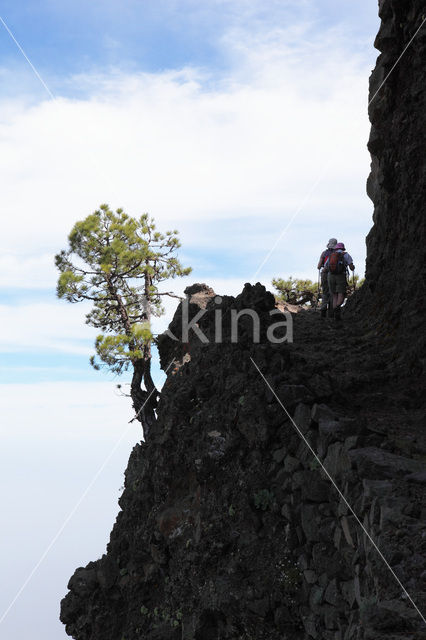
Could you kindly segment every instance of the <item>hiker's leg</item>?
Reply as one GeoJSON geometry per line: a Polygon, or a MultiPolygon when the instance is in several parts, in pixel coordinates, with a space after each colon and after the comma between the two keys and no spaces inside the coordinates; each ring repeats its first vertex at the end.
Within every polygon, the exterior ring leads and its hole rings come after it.
{"type": "Polygon", "coordinates": [[[321,310],[326,309],[329,303],[330,291],[329,292],[328,278],[328,273],[323,271],[321,275],[322,297],[321,310]]]}
{"type": "Polygon", "coordinates": [[[336,296],[336,302],[335,306],[338,307],[340,307],[343,303],[345,298],[345,294],[341,293],[337,293],[336,296]]]}
{"type": "Polygon", "coordinates": [[[346,278],[345,274],[337,274],[336,277],[336,285],[335,289],[336,291],[334,303],[334,317],[336,321],[340,321],[341,306],[344,302],[346,291],[346,278]]]}
{"type": "Polygon", "coordinates": [[[329,288],[328,279],[328,272],[323,271],[321,275],[322,296],[321,311],[321,317],[326,317],[327,311],[328,306],[329,308],[330,302],[330,296],[331,296],[329,288]]]}
{"type": "Polygon", "coordinates": [[[342,305],[344,301],[346,292],[346,278],[345,274],[337,274],[335,277],[336,282],[335,286],[335,290],[336,298],[334,302],[335,307],[338,307],[342,305]]]}
{"type": "Polygon", "coordinates": [[[337,295],[335,288],[335,275],[330,273],[328,275],[329,297],[329,308],[328,313],[329,317],[333,317],[333,311],[335,306],[337,295]]]}

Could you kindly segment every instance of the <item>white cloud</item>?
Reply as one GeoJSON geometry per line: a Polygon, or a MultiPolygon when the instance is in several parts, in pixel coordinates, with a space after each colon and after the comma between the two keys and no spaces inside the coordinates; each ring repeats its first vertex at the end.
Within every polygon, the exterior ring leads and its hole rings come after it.
{"type": "Polygon", "coordinates": [[[93,340],[97,332],[84,324],[84,316],[88,309],[87,305],[74,305],[47,303],[36,303],[34,304],[10,305],[0,305],[0,351],[47,351],[52,350],[78,354],[87,354],[89,350],[88,341],[93,340]]]}
{"type": "Polygon", "coordinates": [[[2,497],[2,536],[5,541],[0,551],[0,562],[4,578],[0,592],[0,612],[4,613],[48,548],[49,552],[2,624],[2,638],[65,638],[65,632],[58,620],[59,601],[65,595],[67,582],[76,567],[95,559],[104,552],[109,533],[119,508],[117,502],[129,453],[142,436],[140,423],[127,424],[133,413],[129,399],[117,397],[113,384],[68,383],[57,383],[0,385],[0,404],[2,408],[0,464],[0,489],[2,497]],[[30,618],[37,620],[35,633],[24,623],[30,618]]]}
{"type": "Polygon", "coordinates": [[[53,438],[57,442],[65,439],[95,441],[102,443],[116,442],[124,432],[127,442],[141,438],[139,425],[138,429],[131,427],[127,422],[133,415],[130,399],[118,395],[114,383],[66,382],[44,382],[28,384],[0,384],[0,404],[2,408],[2,438],[20,442],[33,438],[41,440],[53,438]],[[37,425],[37,435],[32,431],[35,424],[37,425]]]}
{"type": "MultiPolygon", "coordinates": [[[[90,304],[68,304],[62,301],[55,303],[44,302],[29,304],[0,305],[0,352],[26,352],[31,351],[49,353],[55,352],[89,356],[94,352],[93,345],[95,337],[99,331],[85,324],[85,315],[90,309],[90,304]]],[[[220,295],[239,295],[245,280],[236,278],[212,278],[207,283],[220,295]]],[[[156,333],[160,333],[166,329],[173,316],[174,312],[179,301],[175,298],[163,297],[163,302],[166,314],[159,318],[153,318],[153,328],[156,333]]],[[[176,294],[184,297],[183,289],[194,281],[188,281],[182,280],[176,283],[165,282],[164,290],[168,290],[175,284],[176,294]]]]}
{"type": "Polygon", "coordinates": [[[5,247],[3,255],[0,255],[0,287],[14,289],[22,287],[29,289],[41,289],[52,288],[56,285],[57,275],[54,264],[54,255],[42,253],[41,255],[27,255],[19,253],[20,249],[18,245],[15,253],[7,253],[9,247],[5,247]]]}
{"type": "Polygon", "coordinates": [[[2,226],[3,234],[1,284],[28,286],[29,281],[52,285],[53,273],[48,257],[64,246],[72,223],[90,213],[102,201],[125,208],[134,215],[148,209],[163,228],[185,222],[185,243],[215,246],[220,254],[222,236],[219,219],[247,216],[262,236],[265,217],[283,226],[303,200],[329,157],[336,159],[303,212],[293,224],[337,218],[348,201],[365,216],[366,232],[370,223],[363,189],[369,161],[365,146],[368,135],[366,108],[367,82],[367,62],[346,48],[342,33],[332,31],[321,38],[308,40],[309,34],[299,27],[246,36],[241,30],[224,35],[223,46],[236,59],[233,73],[219,82],[195,69],[149,74],[86,75],[70,79],[71,86],[88,91],[86,99],[57,99],[8,110],[0,125],[0,141],[3,151],[0,159],[2,226]],[[218,220],[217,234],[207,240],[199,235],[203,222],[218,220]]]}

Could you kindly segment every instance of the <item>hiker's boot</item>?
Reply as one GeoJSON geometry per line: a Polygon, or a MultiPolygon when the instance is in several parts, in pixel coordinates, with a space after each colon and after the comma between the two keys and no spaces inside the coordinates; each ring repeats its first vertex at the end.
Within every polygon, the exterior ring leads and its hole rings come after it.
{"type": "Polygon", "coordinates": [[[335,321],[340,322],[341,320],[341,307],[339,306],[334,309],[334,317],[335,321]]]}
{"type": "Polygon", "coordinates": [[[328,318],[334,318],[334,308],[331,306],[329,306],[328,309],[328,318]]]}
{"type": "Polygon", "coordinates": [[[321,309],[321,318],[326,318],[327,316],[327,307],[321,309]]]}

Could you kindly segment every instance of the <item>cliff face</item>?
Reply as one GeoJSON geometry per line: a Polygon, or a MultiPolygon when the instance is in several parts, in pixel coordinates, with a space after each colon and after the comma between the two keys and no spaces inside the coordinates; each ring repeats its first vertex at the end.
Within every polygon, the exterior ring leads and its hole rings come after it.
{"type": "MultiPolygon", "coordinates": [[[[285,317],[273,314],[274,298],[260,285],[246,285],[242,295],[217,302],[209,291],[190,306],[192,315],[207,303],[206,311],[198,325],[211,342],[204,344],[193,334],[182,355],[181,344],[164,337],[160,349],[164,364],[179,355],[181,362],[167,378],[158,411],[159,419],[147,442],[136,445],[129,460],[120,512],[104,557],[76,571],[69,584],[70,593],[63,599],[61,617],[69,634],[78,640],[186,639],[191,640],[313,638],[408,638],[421,638],[421,619],[365,535],[362,527],[321,468],[301,435],[306,438],[365,527],[370,531],[415,602],[423,602],[426,594],[423,527],[425,496],[422,430],[423,392],[419,379],[407,387],[393,380],[380,344],[365,336],[364,325],[353,323],[341,332],[323,323],[316,313],[302,312],[293,317],[294,343],[273,344],[266,339],[269,326],[285,317]],[[238,343],[231,343],[229,321],[231,309],[255,311],[260,320],[259,344],[253,343],[252,318],[241,319],[238,343]],[[223,316],[223,344],[213,343],[218,311],[223,316]],[[406,415],[401,425],[401,405],[406,415]]],[[[180,308],[170,327],[175,335],[179,331],[180,308]]]]}
{"type": "MultiPolygon", "coordinates": [[[[426,599],[426,544],[424,530],[426,495],[424,413],[424,379],[420,370],[422,337],[418,327],[425,317],[421,299],[424,250],[424,180],[420,143],[424,121],[424,72],[419,67],[425,44],[425,33],[420,34],[371,105],[372,133],[369,144],[373,157],[369,188],[375,204],[374,226],[368,237],[367,284],[351,305],[342,330],[321,321],[314,311],[292,315],[294,342],[272,343],[270,325],[287,319],[275,312],[273,296],[260,285],[246,285],[239,297],[215,298],[213,290],[198,285],[188,289],[190,317],[205,309],[198,323],[208,342],[191,332],[184,344],[163,336],[159,345],[164,369],[174,359],[158,408],[158,421],[145,443],[136,444],[130,458],[119,512],[105,556],[74,573],[60,611],[68,634],[77,640],[264,640],[293,639],[343,640],[426,639],[421,609],[426,599]],[[382,335],[400,336],[409,331],[415,349],[416,374],[400,377],[382,335]],[[252,316],[241,317],[237,343],[230,340],[232,311],[251,310],[259,320],[259,342],[252,316]],[[220,317],[223,330],[221,343],[215,342],[220,317]]],[[[376,44],[383,51],[372,77],[372,92],[391,68],[422,19],[419,1],[381,1],[382,26],[376,44]]],[[[170,328],[179,337],[183,309],[179,307],[170,328]]],[[[284,325],[273,334],[285,336],[284,325]]]]}
{"type": "Polygon", "coordinates": [[[370,315],[386,335],[397,338],[405,347],[413,347],[412,337],[417,333],[415,348],[418,356],[425,351],[426,247],[426,99],[425,72],[426,48],[426,23],[409,45],[410,40],[426,16],[424,4],[421,0],[381,0],[379,4],[382,23],[374,44],[381,52],[370,79],[369,114],[372,125],[368,147],[372,157],[371,172],[367,185],[367,191],[374,204],[373,226],[367,238],[366,286],[361,295],[363,305],[362,312],[370,315]],[[408,48],[394,69],[392,69],[408,44],[408,48]],[[388,73],[392,72],[384,85],[380,88],[388,73]]]}

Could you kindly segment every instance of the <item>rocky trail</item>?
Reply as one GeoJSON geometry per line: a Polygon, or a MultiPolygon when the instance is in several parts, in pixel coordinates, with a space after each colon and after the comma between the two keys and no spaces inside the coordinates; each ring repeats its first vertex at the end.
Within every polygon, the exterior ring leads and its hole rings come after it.
{"type": "MultiPolygon", "coordinates": [[[[423,455],[426,449],[426,420],[424,410],[425,375],[415,370],[408,374],[401,366],[401,358],[396,354],[393,346],[386,343],[376,331],[369,326],[369,320],[361,317],[356,319],[348,313],[340,324],[330,319],[321,319],[318,312],[308,310],[296,315],[294,321],[295,325],[294,346],[310,362],[318,361],[320,367],[333,378],[341,396],[340,407],[347,415],[365,417],[371,431],[384,436],[392,443],[396,453],[415,455],[423,455]]],[[[335,392],[333,401],[339,405],[339,397],[335,392]]]]}

